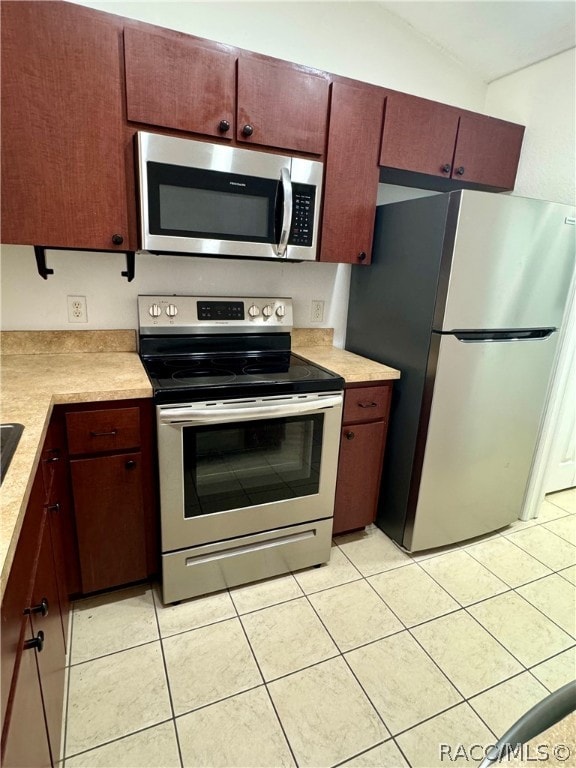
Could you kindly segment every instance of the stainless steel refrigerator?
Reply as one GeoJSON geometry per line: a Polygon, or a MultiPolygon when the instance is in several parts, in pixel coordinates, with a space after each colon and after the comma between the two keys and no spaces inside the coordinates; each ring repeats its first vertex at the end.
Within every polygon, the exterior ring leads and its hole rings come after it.
{"type": "Polygon", "coordinates": [[[352,268],[346,349],[398,368],[402,377],[395,383],[377,519],[378,526],[407,550],[418,551],[472,538],[510,524],[520,513],[542,417],[575,258],[574,208],[531,199],[465,190],[378,207],[372,266],[352,268]]]}

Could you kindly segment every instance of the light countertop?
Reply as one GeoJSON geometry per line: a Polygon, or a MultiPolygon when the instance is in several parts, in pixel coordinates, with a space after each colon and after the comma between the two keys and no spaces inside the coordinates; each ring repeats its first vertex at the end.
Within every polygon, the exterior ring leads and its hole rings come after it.
{"type": "Polygon", "coordinates": [[[0,423],[16,422],[24,425],[24,430],[0,489],[0,587],[2,595],[8,577],[30,493],[53,407],[55,404],[92,402],[151,397],[152,389],[137,352],[82,352],[58,354],[3,354],[1,361],[1,375],[2,397],[0,408],[0,423]]]}
{"type": "MultiPolygon", "coordinates": [[[[152,397],[152,388],[136,351],[135,331],[47,331],[43,332],[2,332],[0,423],[23,423],[24,430],[0,490],[0,589],[2,595],[9,574],[30,493],[53,407],[58,404],[96,402],[152,397]]],[[[332,346],[332,329],[293,329],[292,348],[295,353],[342,376],[347,384],[392,380],[400,377],[400,371],[332,346]]]]}

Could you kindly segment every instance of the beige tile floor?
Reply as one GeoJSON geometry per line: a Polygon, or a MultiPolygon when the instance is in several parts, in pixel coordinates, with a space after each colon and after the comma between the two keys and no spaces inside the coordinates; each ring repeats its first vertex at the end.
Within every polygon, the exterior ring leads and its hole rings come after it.
{"type": "Polygon", "coordinates": [[[73,611],[65,737],[65,768],[119,768],[327,766],[345,765],[384,768],[430,768],[441,764],[439,744],[490,744],[535,703],[576,675],[576,489],[547,497],[537,521],[521,522],[481,540],[411,556],[401,551],[376,528],[336,538],[330,564],[164,608],[156,587],[137,587],[77,602],[73,611]]]}

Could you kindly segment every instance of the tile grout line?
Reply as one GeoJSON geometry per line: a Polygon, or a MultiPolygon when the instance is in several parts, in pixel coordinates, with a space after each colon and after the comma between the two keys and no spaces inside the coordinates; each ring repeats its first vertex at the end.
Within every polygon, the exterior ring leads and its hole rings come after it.
{"type": "Polygon", "coordinates": [[[164,648],[161,628],[157,610],[154,584],[150,584],[150,588],[160,645],[160,647],[168,693],[171,712],[172,712],[172,721],[174,726],[174,730],[179,759],[181,768],[184,768],[183,758],[178,731],[177,726],[176,728],[175,712],[166,658],[164,648]]]}
{"type": "Polygon", "coordinates": [[[66,759],[72,759],[89,753],[96,750],[116,743],[116,742],[123,741],[131,737],[148,731],[158,726],[167,724],[168,723],[173,723],[173,718],[168,718],[166,719],[154,724],[146,726],[137,730],[110,740],[100,743],[87,749],[85,749],[68,756],[66,759]]]}
{"type": "MultiPolygon", "coordinates": [[[[370,746],[367,750],[363,750],[363,752],[373,749],[385,741],[392,739],[396,745],[398,749],[400,749],[383,717],[360,681],[357,677],[350,665],[344,653],[340,649],[335,639],[332,635],[310,600],[308,595],[305,595],[308,603],[334,644],[339,652],[339,656],[341,657],[347,668],[358,685],[375,713],[390,736],[391,738],[370,746]]],[[[345,758],[345,762],[353,759],[354,755],[345,758]]],[[[326,661],[332,660],[327,659],[322,662],[317,662],[315,666],[326,661]]],[[[366,579],[362,574],[362,580],[366,582],[366,579]]],[[[405,757],[401,749],[400,752],[405,757]]],[[[339,761],[339,765],[344,761],[339,761]]],[[[337,656],[332,658],[339,658],[337,656]]],[[[379,638],[381,641],[383,638],[379,638]]]]}
{"type": "Polygon", "coordinates": [[[68,676],[66,690],[65,712],[63,734],[63,748],[61,749],[62,757],[62,768],[65,768],[67,756],[68,721],[69,715],[70,691],[70,686],[72,671],[71,661],[72,661],[74,630],[74,620],[75,614],[73,602],[69,609],[70,623],[69,638],[68,659],[70,663],[67,665],[68,671],[68,676]]]}
{"type": "Polygon", "coordinates": [[[259,673],[262,679],[265,690],[276,717],[293,760],[296,768],[299,768],[299,764],[291,744],[286,733],[285,729],[270,692],[268,686],[267,682],[263,674],[255,652],[253,648],[239,612],[230,590],[228,588],[228,592],[236,613],[236,618],[238,619],[239,623],[257,667],[259,673]]]}

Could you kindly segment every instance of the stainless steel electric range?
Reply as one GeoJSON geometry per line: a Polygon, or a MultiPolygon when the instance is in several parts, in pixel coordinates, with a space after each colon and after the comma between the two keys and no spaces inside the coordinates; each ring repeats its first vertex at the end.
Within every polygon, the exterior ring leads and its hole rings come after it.
{"type": "Polygon", "coordinates": [[[140,356],[153,386],[157,414],[161,517],[163,600],[168,603],[326,562],[329,558],[344,383],[340,377],[291,353],[292,301],[286,298],[139,296],[140,356]]]}

